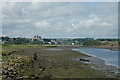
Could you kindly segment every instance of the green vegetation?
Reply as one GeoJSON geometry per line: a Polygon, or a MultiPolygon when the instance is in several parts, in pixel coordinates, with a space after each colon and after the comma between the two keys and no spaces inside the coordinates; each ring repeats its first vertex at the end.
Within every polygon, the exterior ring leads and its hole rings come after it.
{"type": "Polygon", "coordinates": [[[36,39],[32,38],[21,38],[23,37],[12,38],[5,36],[7,37],[0,37],[1,43],[4,44],[18,44],[29,45],[27,44],[31,45],[35,44],[42,45],[64,45],[62,46],[67,45],[71,45],[69,46],[73,45],[71,46],[75,45],[80,46],[107,46],[105,45],[110,46],[118,46],[118,39],[101,39],[87,38],[74,38],[76,39],[72,38],[74,39],[70,38],[57,38],[59,39],[52,38],[46,38],[42,39],[40,38],[38,39],[34,38],[36,39]],[[117,45],[116,43],[117,41],[117,45]]]}
{"type": "Polygon", "coordinates": [[[27,38],[23,38],[19,37],[15,38],[10,38],[6,36],[7,37],[0,37],[0,38],[4,43],[5,44],[41,44],[42,46],[43,42],[42,40],[37,40],[37,39],[33,41],[31,40],[33,39],[27,38]]]}
{"type": "Polygon", "coordinates": [[[83,45],[86,46],[96,46],[101,45],[101,42],[100,41],[92,40],[88,40],[90,41],[85,41],[83,45]]]}

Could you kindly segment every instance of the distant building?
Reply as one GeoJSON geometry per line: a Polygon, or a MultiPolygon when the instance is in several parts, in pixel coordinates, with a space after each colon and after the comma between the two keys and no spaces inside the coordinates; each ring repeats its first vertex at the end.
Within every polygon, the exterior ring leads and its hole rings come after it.
{"type": "Polygon", "coordinates": [[[75,43],[72,43],[73,46],[75,43]]]}
{"type": "Polygon", "coordinates": [[[0,44],[4,44],[8,42],[6,41],[4,41],[0,40],[0,44]]]}
{"type": "Polygon", "coordinates": [[[39,36],[38,34],[36,35],[32,38],[32,41],[37,40],[41,40],[41,36],[39,36]]]}

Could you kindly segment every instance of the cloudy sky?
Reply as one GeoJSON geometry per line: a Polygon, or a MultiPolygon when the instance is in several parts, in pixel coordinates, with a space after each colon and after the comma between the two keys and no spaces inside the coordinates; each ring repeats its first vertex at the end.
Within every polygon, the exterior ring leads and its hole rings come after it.
{"type": "Polygon", "coordinates": [[[2,3],[2,34],[5,35],[12,37],[16,37],[20,36],[25,37],[30,37],[30,38],[37,34],[38,34],[45,38],[47,37],[52,38],[76,38],[83,37],[104,38],[116,38],[118,35],[118,11],[118,3],[116,2],[18,2],[20,3],[14,2],[6,2],[2,3]]]}

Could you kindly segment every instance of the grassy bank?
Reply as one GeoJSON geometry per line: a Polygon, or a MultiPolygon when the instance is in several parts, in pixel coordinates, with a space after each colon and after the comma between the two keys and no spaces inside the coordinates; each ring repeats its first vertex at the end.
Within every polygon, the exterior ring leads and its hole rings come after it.
{"type": "MultiPolygon", "coordinates": [[[[90,68],[89,65],[72,60],[73,58],[80,57],[85,57],[88,55],[81,54],[73,51],[68,48],[62,48],[62,50],[46,50],[46,48],[45,46],[33,45],[3,45],[3,59],[4,64],[3,65],[3,69],[9,72],[7,73],[9,74],[4,74],[4,79],[9,77],[7,76],[9,76],[10,80],[22,78],[37,78],[35,79],[42,78],[108,78],[103,74],[105,73],[100,72],[90,68]],[[37,60],[34,60],[33,57],[34,53],[37,53],[37,60]],[[4,54],[8,54],[6,55],[4,55],[4,54]]],[[[47,48],[49,47],[51,46],[47,46],[47,48]]]]}

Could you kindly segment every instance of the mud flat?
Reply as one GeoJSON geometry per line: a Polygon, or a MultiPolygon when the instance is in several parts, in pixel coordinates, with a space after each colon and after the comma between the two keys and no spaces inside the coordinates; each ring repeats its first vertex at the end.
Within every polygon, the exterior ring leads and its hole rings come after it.
{"type": "Polygon", "coordinates": [[[101,58],[94,57],[90,56],[92,57],[85,57],[75,58],[74,60],[87,64],[89,64],[91,68],[91,69],[95,69],[96,70],[101,71],[109,77],[116,78],[117,78],[120,72],[118,68],[115,66],[110,65],[106,65],[104,60],[100,59],[101,58]]]}
{"type": "MultiPolygon", "coordinates": [[[[72,51],[72,49],[66,48],[47,48],[31,47],[27,47],[25,48],[20,48],[20,51],[13,52],[11,55],[12,56],[14,56],[14,57],[9,58],[14,60],[9,60],[8,61],[9,64],[4,64],[8,67],[4,68],[3,67],[8,74],[4,74],[5,77],[4,80],[8,80],[6,79],[9,78],[9,80],[18,79],[35,79],[39,79],[48,78],[45,80],[48,80],[50,78],[110,78],[114,76],[107,76],[103,71],[99,70],[98,70],[91,68],[91,63],[90,65],[82,62],[73,60],[74,59],[80,57],[78,58],[85,57],[90,57],[79,52],[72,51]],[[37,54],[37,58],[35,61],[34,58],[34,54],[37,54]],[[8,75],[9,74],[12,74],[12,76],[8,75]],[[23,57],[25,58],[23,60],[22,57],[23,57]],[[15,56],[18,56],[20,57],[16,57],[15,56]],[[25,57],[23,56],[27,56],[25,57]],[[10,62],[11,61],[13,62],[10,62]],[[16,63],[13,63],[14,62],[16,63]],[[13,70],[10,70],[11,69],[13,70]],[[9,72],[10,71],[12,72],[9,72]]],[[[9,54],[8,58],[10,56],[10,55],[9,54]]]]}

